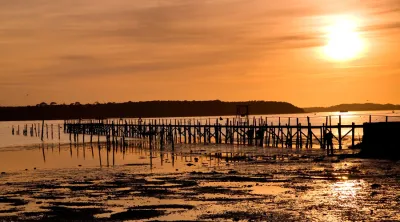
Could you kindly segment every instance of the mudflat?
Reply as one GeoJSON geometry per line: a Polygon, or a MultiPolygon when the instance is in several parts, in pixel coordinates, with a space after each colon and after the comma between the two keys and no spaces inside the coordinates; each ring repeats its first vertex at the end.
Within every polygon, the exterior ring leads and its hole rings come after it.
{"type": "MultiPolygon", "coordinates": [[[[218,153],[232,148],[215,146],[208,148],[181,147],[180,152],[164,151],[124,153],[125,157],[135,155],[136,161],[120,160],[120,153],[113,155],[117,159],[112,166],[110,157],[108,166],[79,165],[47,168],[43,167],[4,171],[0,176],[0,220],[21,221],[53,220],[108,221],[137,220],[142,221],[325,221],[363,220],[390,221],[400,220],[398,212],[400,205],[400,165],[395,161],[352,158],[324,157],[318,152],[297,151],[287,152],[264,152],[258,148],[246,147],[236,148],[229,152],[218,153]]],[[[46,160],[48,163],[53,156],[66,154],[71,158],[77,155],[69,156],[71,147],[62,146],[52,151],[47,146],[38,149],[26,148],[27,152],[47,153],[46,160]]],[[[91,151],[87,151],[86,158],[91,158],[91,151]]],[[[103,164],[107,161],[103,157],[103,164]]],[[[83,159],[82,152],[79,157],[83,159]]]]}

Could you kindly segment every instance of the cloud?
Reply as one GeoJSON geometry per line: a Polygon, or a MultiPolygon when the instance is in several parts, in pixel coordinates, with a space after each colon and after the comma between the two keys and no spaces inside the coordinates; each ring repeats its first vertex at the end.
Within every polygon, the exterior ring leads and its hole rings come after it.
{"type": "Polygon", "coordinates": [[[40,67],[31,68],[30,73],[35,73],[39,76],[47,76],[55,78],[75,78],[123,75],[137,76],[144,75],[159,76],[164,73],[176,72],[176,76],[182,75],[179,71],[188,71],[195,73],[208,67],[222,66],[232,64],[245,67],[269,53],[273,53],[278,50],[314,47],[321,45],[321,41],[317,33],[285,33],[281,26],[286,27],[293,16],[306,16],[309,9],[294,7],[287,9],[276,7],[272,9],[268,9],[263,1],[256,1],[250,2],[242,0],[234,1],[165,1],[171,4],[139,6],[132,4],[128,7],[121,2],[130,5],[129,1],[120,1],[121,5],[117,7],[105,1],[103,5],[94,5],[90,8],[87,0],[77,6],[72,3],[61,3],[63,7],[55,6],[53,2],[41,0],[43,4],[33,8],[30,14],[48,13],[46,14],[33,16],[34,23],[27,27],[14,28],[15,32],[8,32],[8,38],[15,36],[24,37],[28,39],[34,38],[29,50],[21,54],[36,56],[33,62],[44,65],[40,67]],[[280,14],[280,20],[275,19],[280,14]],[[35,50],[40,51],[38,55],[35,50]]]}
{"type": "MultiPolygon", "coordinates": [[[[165,85],[183,81],[212,81],[220,79],[238,82],[255,81],[282,76],[289,79],[301,79],[318,67],[322,67],[321,72],[327,71],[325,64],[312,58],[311,51],[325,44],[325,40],[321,28],[325,24],[324,17],[362,11],[374,18],[384,18],[377,24],[366,23],[365,31],[386,30],[397,30],[399,25],[392,15],[397,12],[398,1],[368,0],[364,2],[328,0],[324,1],[302,0],[267,1],[263,0],[200,0],[196,1],[180,0],[57,0],[37,0],[33,1],[15,0],[0,0],[0,75],[5,85],[20,84],[31,87],[43,86],[44,88],[55,85],[58,90],[69,90],[66,86],[77,85],[86,81],[98,85],[117,79],[124,83],[128,82],[143,83],[135,86],[145,88],[150,82],[165,85]]],[[[5,95],[5,91],[0,89],[0,94],[5,95]]]]}
{"type": "Polygon", "coordinates": [[[84,55],[73,54],[69,55],[64,55],[59,57],[60,60],[73,61],[90,61],[95,60],[95,57],[94,56],[84,55]]]}
{"type": "Polygon", "coordinates": [[[391,9],[386,9],[378,11],[376,11],[370,14],[373,15],[379,15],[390,14],[400,12],[400,8],[393,8],[391,9]]]}
{"type": "Polygon", "coordinates": [[[365,26],[360,29],[363,31],[371,31],[388,30],[395,30],[400,29],[400,22],[397,22],[393,23],[389,23],[373,25],[369,26],[365,26]]]}

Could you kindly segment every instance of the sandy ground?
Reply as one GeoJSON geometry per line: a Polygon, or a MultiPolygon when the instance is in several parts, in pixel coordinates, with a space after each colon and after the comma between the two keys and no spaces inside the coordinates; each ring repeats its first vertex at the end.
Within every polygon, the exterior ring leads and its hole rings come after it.
{"type": "Polygon", "coordinates": [[[350,158],[322,157],[320,153],[305,153],[299,152],[274,155],[262,153],[243,155],[236,153],[229,155],[221,155],[211,149],[198,152],[191,150],[186,153],[172,156],[170,152],[151,154],[135,154],[145,162],[134,161],[106,167],[90,166],[79,166],[48,169],[44,168],[8,171],[2,172],[0,176],[0,221],[74,220],[85,221],[121,221],[125,220],[154,221],[348,221],[400,221],[400,163],[392,161],[350,158]],[[149,158],[156,163],[150,167],[148,162],[149,158]],[[174,166],[169,165],[173,160],[174,166]]]}

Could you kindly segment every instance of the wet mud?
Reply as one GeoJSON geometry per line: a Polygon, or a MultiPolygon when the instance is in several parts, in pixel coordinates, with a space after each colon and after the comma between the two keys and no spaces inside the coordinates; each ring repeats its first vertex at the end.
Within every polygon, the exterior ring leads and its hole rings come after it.
{"type": "MultiPolygon", "coordinates": [[[[198,154],[191,152],[193,160],[189,166],[186,161],[178,167],[165,170],[160,166],[158,171],[143,163],[123,164],[104,168],[82,167],[53,169],[22,170],[0,174],[0,221],[76,220],[83,221],[122,221],[126,220],[149,221],[347,221],[393,221],[400,220],[398,212],[400,208],[400,167],[398,162],[379,160],[351,158],[323,157],[318,154],[306,154],[279,156],[268,156],[258,155],[228,158],[215,155],[204,154],[205,150],[198,154]],[[212,159],[219,161],[217,166],[209,164],[212,159]],[[197,155],[205,155],[210,159],[202,158],[197,155]]],[[[171,158],[178,162],[181,157],[169,157],[164,163],[171,162],[171,158]]]]}

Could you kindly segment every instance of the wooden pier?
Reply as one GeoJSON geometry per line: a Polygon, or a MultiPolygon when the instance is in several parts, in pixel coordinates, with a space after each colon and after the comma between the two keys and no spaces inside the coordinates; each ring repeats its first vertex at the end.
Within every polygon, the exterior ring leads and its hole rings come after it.
{"type": "MultiPolygon", "coordinates": [[[[342,124],[342,115],[332,116],[294,117],[287,117],[283,118],[274,116],[254,118],[215,118],[185,119],[181,118],[173,119],[114,119],[64,120],[64,123],[48,123],[43,121],[22,125],[22,134],[20,125],[12,126],[12,135],[20,135],[36,137],[42,141],[47,140],[54,140],[58,138],[59,142],[80,143],[95,143],[106,142],[107,147],[113,147],[124,146],[131,141],[136,140],[149,144],[149,148],[171,148],[173,151],[176,144],[226,144],[265,147],[306,149],[317,148],[325,149],[327,145],[324,139],[328,130],[333,133],[333,144],[334,150],[352,146],[361,141],[363,125],[359,123],[342,124]],[[320,118],[317,125],[312,123],[313,118],[320,118]],[[332,124],[332,117],[338,120],[337,124],[332,124]],[[61,136],[61,130],[66,134],[61,136]]],[[[372,123],[372,121],[385,122],[400,120],[400,116],[368,116],[362,121],[372,123]]]]}
{"type": "Polygon", "coordinates": [[[334,140],[335,148],[339,149],[343,149],[343,141],[347,142],[351,139],[351,145],[354,146],[358,138],[354,137],[356,129],[362,129],[363,125],[357,125],[353,123],[349,125],[342,125],[340,115],[338,125],[331,125],[330,117],[326,117],[326,121],[321,125],[312,125],[309,117],[307,117],[307,125],[302,125],[297,118],[289,118],[285,124],[281,124],[281,118],[279,118],[278,124],[268,123],[268,118],[262,118],[244,121],[235,119],[228,119],[218,118],[214,120],[208,120],[205,124],[200,122],[187,119],[175,119],[171,120],[163,119],[149,119],[143,120],[139,119],[115,120],[66,120],[64,123],[64,132],[69,134],[70,141],[75,142],[79,139],[79,135],[83,135],[83,141],[85,136],[90,136],[90,143],[97,139],[99,141],[101,137],[105,137],[107,144],[112,144],[117,143],[121,140],[124,141],[129,138],[134,138],[158,142],[161,147],[170,146],[173,148],[175,144],[179,143],[188,144],[230,144],[269,147],[294,148],[300,149],[303,148],[310,149],[314,147],[325,148],[324,136],[327,130],[334,131],[334,140]]]}

